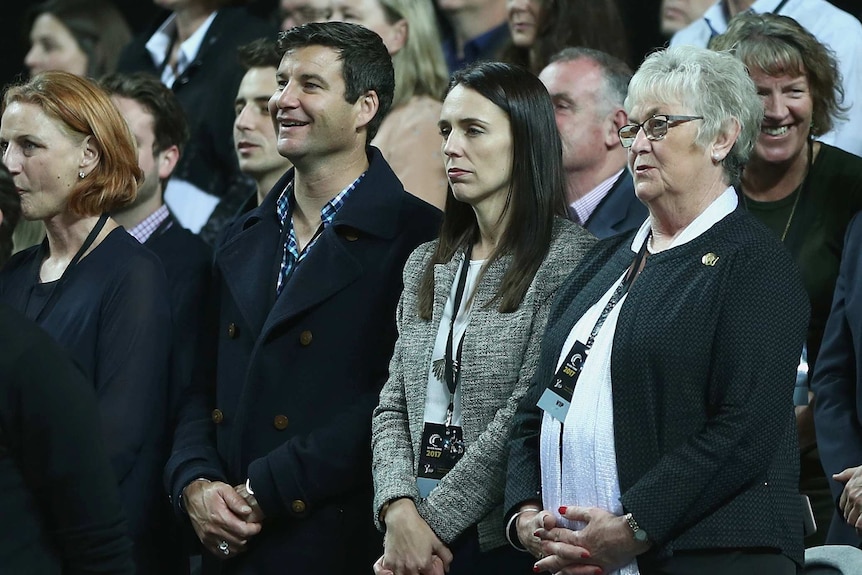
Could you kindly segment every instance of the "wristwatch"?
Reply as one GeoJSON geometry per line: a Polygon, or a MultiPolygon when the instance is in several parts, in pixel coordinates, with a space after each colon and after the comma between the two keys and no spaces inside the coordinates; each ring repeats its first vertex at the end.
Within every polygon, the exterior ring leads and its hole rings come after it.
{"type": "Polygon", "coordinates": [[[638,524],[631,513],[628,513],[624,516],[627,522],[633,533],[633,538],[637,541],[643,543],[648,542],[648,535],[638,524]]]}

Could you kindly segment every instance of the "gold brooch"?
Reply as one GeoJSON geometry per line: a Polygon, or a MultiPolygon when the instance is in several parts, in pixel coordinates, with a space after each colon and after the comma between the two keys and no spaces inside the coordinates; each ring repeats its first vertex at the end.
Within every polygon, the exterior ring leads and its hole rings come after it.
{"type": "Polygon", "coordinates": [[[720,257],[715,254],[710,252],[703,256],[701,260],[702,264],[709,266],[714,266],[720,257]]]}

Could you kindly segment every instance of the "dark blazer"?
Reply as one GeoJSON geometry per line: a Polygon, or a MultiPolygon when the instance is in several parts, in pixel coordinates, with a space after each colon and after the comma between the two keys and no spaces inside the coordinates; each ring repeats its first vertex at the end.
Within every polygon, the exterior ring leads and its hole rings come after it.
{"type": "Polygon", "coordinates": [[[369,572],[382,547],[371,520],[370,419],[386,375],[395,339],[395,309],[401,290],[401,269],[413,248],[437,235],[441,214],[436,208],[406,193],[378,150],[369,147],[370,166],[366,174],[275,299],[276,278],[283,246],[274,204],[293,175],[293,169],[283,177],[259,207],[236,219],[214,257],[219,297],[218,354],[215,403],[201,395],[194,415],[181,422],[166,477],[176,498],[191,480],[203,476],[237,485],[248,478],[267,519],[261,534],[251,540],[248,552],[224,564],[224,573],[312,573],[369,572]]]}
{"type": "Polygon", "coordinates": [[[208,245],[196,235],[181,226],[173,216],[169,216],[165,223],[148,238],[144,245],[157,255],[163,264],[170,291],[170,299],[174,331],[174,344],[172,350],[172,382],[168,390],[169,416],[173,427],[182,403],[188,395],[196,359],[207,346],[204,340],[207,304],[210,303],[211,289],[212,252],[208,245]]]}
{"type": "MultiPolygon", "coordinates": [[[[176,80],[172,88],[185,111],[190,133],[190,139],[172,176],[191,182],[203,191],[221,197],[232,180],[240,174],[233,144],[234,99],[244,72],[237,57],[237,48],[261,37],[275,38],[276,27],[249,14],[244,7],[227,7],[219,9],[204,38],[196,58],[176,80]]],[[[142,71],[161,77],[161,68],[155,64],[146,48],[146,44],[161,22],[135,39],[123,50],[117,70],[125,73],[142,71]]]]}
{"type": "MultiPolygon", "coordinates": [[[[808,320],[808,303],[798,270],[786,251],[764,226],[739,208],[692,241],[649,257],[622,306],[615,332],[611,362],[614,434],[622,506],[631,512],[655,545],[638,559],[642,570],[678,551],[746,547],[773,548],[802,564],[802,524],[797,487],[798,467],[796,430],[792,399],[795,371],[808,320]],[[719,257],[710,266],[703,260],[709,252],[719,257]]],[[[538,450],[542,414],[535,404],[554,372],[565,341],[576,321],[616,283],[633,260],[631,233],[601,241],[561,287],[550,315],[537,372],[513,422],[505,505],[510,514],[515,506],[542,493],[538,450]]]]}
{"type": "Polygon", "coordinates": [[[858,214],[851,220],[846,233],[844,248],[831,311],[825,329],[817,365],[812,378],[811,386],[816,398],[814,410],[815,424],[821,461],[836,504],[836,510],[826,543],[860,545],[860,539],[855,530],[844,522],[842,513],[837,507],[837,503],[843,490],[843,485],[831,479],[831,475],[862,464],[862,214],[858,214]]]}
{"type": "Polygon", "coordinates": [[[617,234],[635,230],[645,221],[648,215],[647,207],[635,196],[632,176],[628,169],[624,169],[612,188],[601,201],[586,222],[584,227],[600,240],[617,234]]]}

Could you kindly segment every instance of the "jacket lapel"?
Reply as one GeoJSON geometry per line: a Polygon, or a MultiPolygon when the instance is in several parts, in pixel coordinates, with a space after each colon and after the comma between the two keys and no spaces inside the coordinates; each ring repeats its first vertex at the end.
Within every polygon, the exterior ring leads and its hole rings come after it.
{"type": "Polygon", "coordinates": [[[281,256],[280,244],[280,232],[275,210],[273,197],[272,202],[266,202],[247,214],[240,224],[240,231],[232,237],[218,250],[215,257],[217,268],[223,279],[245,321],[257,335],[261,332],[275,293],[275,271],[281,256]]]}

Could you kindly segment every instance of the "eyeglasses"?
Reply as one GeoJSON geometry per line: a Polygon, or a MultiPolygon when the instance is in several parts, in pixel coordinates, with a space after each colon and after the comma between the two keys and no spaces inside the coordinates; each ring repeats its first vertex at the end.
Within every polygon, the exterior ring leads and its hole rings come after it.
{"type": "Polygon", "coordinates": [[[640,129],[643,128],[645,134],[649,140],[654,141],[662,140],[666,135],[669,128],[690,121],[703,119],[703,116],[665,115],[654,115],[640,124],[627,124],[619,129],[618,134],[621,143],[624,148],[630,148],[633,144],[640,129]]]}

